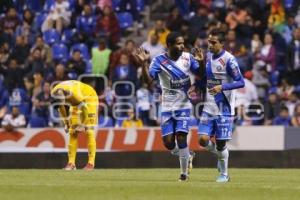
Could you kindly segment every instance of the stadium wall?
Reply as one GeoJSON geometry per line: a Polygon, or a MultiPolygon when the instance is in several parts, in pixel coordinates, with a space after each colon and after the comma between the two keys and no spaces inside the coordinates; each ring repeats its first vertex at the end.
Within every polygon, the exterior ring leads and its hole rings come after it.
{"type": "MultiPolygon", "coordinates": [[[[228,146],[231,150],[230,161],[230,167],[282,168],[300,167],[300,129],[294,128],[286,128],[278,126],[262,127],[238,127],[235,132],[232,140],[228,146]]],[[[131,168],[172,167],[178,167],[178,160],[175,156],[171,156],[165,149],[161,141],[159,128],[145,128],[141,129],[98,129],[96,136],[97,146],[96,168],[131,168]]],[[[0,131],[0,168],[62,168],[65,164],[67,160],[66,145],[67,147],[68,136],[64,133],[63,129],[21,129],[16,132],[10,132],[0,131]]],[[[209,153],[200,148],[197,141],[197,128],[192,128],[191,133],[188,138],[189,145],[197,154],[195,161],[195,167],[215,167],[216,158],[209,153]]],[[[86,146],[86,140],[83,133],[79,139],[79,152],[77,158],[77,164],[79,168],[85,165],[87,159],[86,146]]]]}

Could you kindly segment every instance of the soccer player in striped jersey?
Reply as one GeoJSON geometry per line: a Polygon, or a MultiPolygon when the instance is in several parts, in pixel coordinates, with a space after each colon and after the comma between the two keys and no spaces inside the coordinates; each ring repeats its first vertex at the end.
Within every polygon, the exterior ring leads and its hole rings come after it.
{"type": "Polygon", "coordinates": [[[176,142],[179,149],[179,157],[181,172],[179,179],[179,181],[184,181],[188,180],[188,171],[190,152],[187,143],[187,135],[189,131],[189,123],[192,105],[189,100],[187,93],[191,85],[191,81],[190,77],[192,74],[196,74],[200,73],[198,60],[202,60],[199,56],[203,56],[199,49],[196,49],[195,56],[187,52],[184,52],[184,40],[180,33],[172,32],[167,36],[166,42],[168,50],[164,53],[153,58],[150,67],[146,61],[148,57],[146,50],[138,49],[136,55],[142,64],[142,73],[145,81],[150,83],[155,79],[159,79],[159,83],[162,89],[162,109],[161,120],[162,138],[164,145],[168,150],[173,151],[176,147],[176,142]]]}
{"type": "Polygon", "coordinates": [[[206,72],[206,97],[203,111],[200,118],[199,127],[199,141],[200,145],[207,149],[207,150],[216,154],[218,158],[218,169],[220,173],[216,180],[218,182],[229,182],[228,167],[228,162],[229,152],[226,146],[226,142],[231,139],[233,124],[235,101],[235,89],[244,87],[244,80],[235,57],[231,54],[223,49],[223,46],[225,38],[225,33],[217,29],[213,29],[209,35],[208,40],[208,47],[209,51],[206,57],[206,64],[205,68],[206,72]],[[215,135],[216,144],[209,140],[215,135]]]}

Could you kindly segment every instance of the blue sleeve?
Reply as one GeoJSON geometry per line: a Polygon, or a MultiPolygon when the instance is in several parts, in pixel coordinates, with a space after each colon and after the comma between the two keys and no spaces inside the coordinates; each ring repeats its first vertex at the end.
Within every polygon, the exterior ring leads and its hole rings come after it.
{"type": "Polygon", "coordinates": [[[199,62],[196,60],[195,59],[193,55],[191,53],[190,55],[190,70],[193,74],[198,75],[200,71],[199,62]]]}
{"type": "Polygon", "coordinates": [[[156,79],[158,78],[158,74],[162,71],[161,70],[160,64],[157,58],[154,58],[154,60],[153,58],[149,68],[149,74],[151,78],[156,79]]]}
{"type": "Polygon", "coordinates": [[[245,84],[243,77],[239,69],[239,67],[237,62],[233,57],[228,59],[226,66],[226,70],[228,74],[233,80],[233,82],[231,83],[226,83],[222,84],[222,89],[225,90],[231,90],[241,88],[243,88],[245,84]]]}

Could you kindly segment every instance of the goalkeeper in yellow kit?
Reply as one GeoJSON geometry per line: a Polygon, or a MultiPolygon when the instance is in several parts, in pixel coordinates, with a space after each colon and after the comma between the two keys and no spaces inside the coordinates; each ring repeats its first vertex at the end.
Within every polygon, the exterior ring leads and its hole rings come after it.
{"type": "Polygon", "coordinates": [[[64,169],[67,170],[76,170],[75,162],[77,149],[78,140],[78,134],[83,132],[87,135],[88,158],[88,162],[84,169],[86,170],[90,170],[94,169],[95,162],[96,148],[95,131],[95,127],[98,122],[98,97],[96,91],[90,86],[79,81],[70,80],[61,82],[54,87],[51,91],[51,95],[54,99],[54,107],[58,109],[59,113],[63,120],[66,132],[69,133],[70,136],[68,148],[68,163],[64,169]]]}

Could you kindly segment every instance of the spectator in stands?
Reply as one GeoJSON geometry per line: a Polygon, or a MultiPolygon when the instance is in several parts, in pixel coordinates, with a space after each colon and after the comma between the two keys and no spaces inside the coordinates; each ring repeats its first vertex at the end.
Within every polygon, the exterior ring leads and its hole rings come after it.
{"type": "Polygon", "coordinates": [[[288,100],[289,101],[285,102],[285,106],[289,109],[289,114],[290,116],[294,116],[294,112],[297,105],[300,104],[300,99],[299,101],[298,93],[294,91],[289,95],[288,100]]]}
{"type": "Polygon", "coordinates": [[[120,38],[120,29],[118,20],[116,16],[111,7],[107,6],[105,6],[103,10],[103,15],[97,19],[96,31],[95,33],[96,37],[102,37],[104,36],[108,38],[108,45],[109,47],[114,49],[117,43],[119,42],[120,38]]]}
{"type": "Polygon", "coordinates": [[[297,104],[295,107],[294,114],[291,116],[293,116],[291,120],[291,122],[292,126],[296,127],[300,127],[300,104],[297,104]]]}
{"type": "Polygon", "coordinates": [[[199,5],[196,12],[195,16],[192,17],[190,21],[190,26],[192,35],[197,36],[203,31],[204,31],[204,29],[209,20],[208,21],[208,16],[209,12],[207,7],[203,5],[199,5]]]}
{"type": "Polygon", "coordinates": [[[14,39],[14,34],[18,25],[21,24],[20,20],[18,16],[15,8],[11,7],[12,8],[9,8],[5,16],[1,19],[0,20],[0,30],[4,31],[0,35],[0,36],[2,39],[3,40],[11,45],[12,47],[14,39]]]}
{"type": "Polygon", "coordinates": [[[275,70],[276,64],[276,51],[275,46],[271,43],[273,43],[273,38],[271,34],[267,33],[264,38],[264,44],[261,49],[260,52],[255,55],[255,65],[258,66],[266,66],[267,71],[270,72],[275,70]]]}
{"type": "Polygon", "coordinates": [[[55,27],[58,32],[62,32],[63,28],[68,26],[70,23],[71,12],[69,10],[70,3],[66,0],[56,0],[53,6],[51,7],[48,15],[42,26],[42,32],[44,32],[55,27]]]}
{"type": "Polygon", "coordinates": [[[257,66],[258,68],[253,69],[253,83],[256,85],[259,99],[263,101],[261,102],[264,102],[266,98],[268,89],[270,86],[269,75],[265,66],[257,66]]]}
{"type": "Polygon", "coordinates": [[[148,36],[149,37],[154,34],[158,34],[159,38],[160,45],[161,43],[165,48],[166,46],[166,38],[170,31],[165,27],[165,22],[161,19],[159,19],[155,21],[155,23],[154,28],[149,31],[148,36]]]}
{"type": "Polygon", "coordinates": [[[51,101],[50,86],[50,82],[46,82],[48,81],[44,82],[42,88],[43,88],[41,92],[36,95],[36,97],[32,99],[33,105],[33,110],[32,114],[41,118],[48,124],[50,117],[49,108],[51,101]]]}
{"type": "Polygon", "coordinates": [[[272,125],[282,125],[286,127],[290,126],[291,124],[291,117],[289,115],[288,108],[284,106],[283,105],[280,109],[280,111],[279,116],[275,117],[275,119],[273,119],[272,125]]]}
{"type": "Polygon", "coordinates": [[[49,63],[53,62],[52,61],[52,50],[44,41],[42,36],[37,36],[36,39],[35,43],[32,47],[30,51],[31,51],[32,54],[33,52],[36,48],[39,48],[41,51],[41,58],[42,58],[44,62],[49,63]]]}
{"type": "Polygon", "coordinates": [[[288,70],[290,71],[289,74],[288,74],[293,84],[299,84],[300,82],[300,78],[299,80],[300,74],[300,27],[298,28],[296,28],[293,32],[293,40],[288,44],[287,53],[286,57],[288,70]]]}
{"type": "Polygon", "coordinates": [[[0,47],[0,66],[2,65],[6,65],[10,55],[10,51],[9,44],[6,42],[4,42],[0,47]]]}
{"type": "Polygon", "coordinates": [[[26,91],[27,96],[31,97],[33,92],[33,77],[29,75],[27,75],[23,78],[24,86],[26,87],[24,87],[26,91]]]}
{"type": "Polygon", "coordinates": [[[159,39],[157,34],[153,34],[152,36],[151,34],[149,40],[142,43],[141,47],[145,49],[145,50],[149,52],[150,55],[150,59],[154,58],[156,56],[165,52],[165,50],[164,46],[159,43],[159,39]]]}
{"type": "Polygon", "coordinates": [[[17,60],[18,65],[24,65],[27,58],[30,52],[30,47],[27,40],[24,36],[17,36],[16,38],[16,42],[11,55],[17,60]]]}
{"type": "Polygon", "coordinates": [[[291,82],[287,79],[283,78],[281,81],[281,83],[277,90],[278,94],[281,99],[286,101],[286,99],[287,101],[294,90],[294,86],[289,83],[291,82]]]}
{"type": "Polygon", "coordinates": [[[236,106],[242,105],[246,107],[246,108],[252,103],[258,102],[258,95],[256,86],[252,83],[253,73],[250,71],[248,71],[244,73],[244,75],[245,87],[236,90],[236,106]]]}
{"type": "Polygon", "coordinates": [[[19,87],[14,87],[12,91],[9,91],[9,107],[10,110],[12,106],[18,106],[20,113],[24,114],[26,118],[27,119],[28,119],[31,112],[31,100],[30,96],[28,96],[26,92],[23,88],[19,87]]]}
{"type": "Polygon", "coordinates": [[[139,128],[143,127],[143,123],[141,119],[137,118],[136,115],[135,110],[132,108],[130,108],[129,110],[128,108],[127,117],[129,117],[122,122],[122,127],[125,128],[139,128]]]}
{"type": "Polygon", "coordinates": [[[277,96],[276,92],[273,92],[269,94],[268,99],[264,106],[265,118],[265,125],[271,125],[274,118],[279,115],[281,106],[278,95],[277,96]]]}
{"type": "Polygon", "coordinates": [[[87,4],[83,6],[85,7],[84,8],[83,13],[79,16],[77,17],[76,22],[77,36],[78,38],[81,43],[85,43],[91,48],[94,42],[94,41],[93,37],[90,37],[94,34],[96,26],[96,17],[93,15],[91,6],[87,4]]]}
{"type": "Polygon", "coordinates": [[[58,82],[68,80],[68,77],[66,73],[65,72],[65,67],[63,63],[58,63],[55,68],[55,73],[52,79],[50,79],[50,82],[58,82]]]}
{"type": "Polygon", "coordinates": [[[46,69],[45,65],[46,65],[42,57],[42,50],[39,48],[35,48],[32,52],[30,56],[29,56],[26,65],[25,63],[25,68],[26,72],[27,72],[31,75],[38,71],[44,73],[45,67],[46,69]]]}
{"type": "Polygon", "coordinates": [[[183,17],[181,16],[177,7],[175,6],[173,6],[170,11],[169,15],[166,19],[166,27],[171,31],[180,31],[180,29],[184,21],[183,17]]]}
{"type": "Polygon", "coordinates": [[[235,56],[240,56],[241,52],[241,48],[242,46],[238,40],[236,38],[236,32],[233,30],[229,30],[227,33],[226,40],[224,46],[225,49],[235,56]]]}
{"type": "Polygon", "coordinates": [[[94,47],[92,50],[92,73],[97,75],[102,74],[100,75],[105,75],[107,72],[109,66],[109,62],[111,53],[111,49],[110,49],[106,46],[106,42],[104,38],[100,38],[98,43],[98,47],[94,47]]]}
{"type": "Polygon", "coordinates": [[[138,115],[141,120],[142,120],[143,124],[148,126],[150,122],[150,105],[151,107],[150,100],[150,92],[148,88],[148,84],[147,83],[143,83],[142,87],[138,89],[136,93],[137,101],[137,105],[138,115]]]}
{"type": "Polygon", "coordinates": [[[262,47],[262,43],[259,37],[259,34],[255,33],[255,35],[254,33],[251,41],[251,50],[252,54],[257,54],[260,50],[262,47]]]}
{"type": "Polygon", "coordinates": [[[245,24],[247,19],[248,15],[247,11],[238,6],[234,6],[232,11],[228,12],[227,16],[226,17],[225,22],[229,24],[229,29],[232,30],[236,29],[236,27],[240,24],[245,24]]]}
{"type": "Polygon", "coordinates": [[[137,85],[137,72],[136,68],[131,65],[129,61],[129,58],[127,54],[122,54],[120,58],[120,60],[119,65],[115,68],[114,73],[112,79],[113,83],[119,81],[128,81],[133,83],[135,88],[128,87],[128,85],[126,84],[121,84],[119,88],[118,86],[116,89],[116,94],[119,95],[127,95],[131,94],[133,88],[133,90],[135,90],[137,85]]]}
{"type": "Polygon", "coordinates": [[[25,127],[26,123],[25,117],[22,113],[21,115],[19,109],[17,106],[13,106],[12,108],[12,112],[8,114],[5,115],[3,120],[2,122],[2,126],[5,130],[6,131],[10,132],[14,131],[18,128],[20,128],[25,127]]]}
{"type": "Polygon", "coordinates": [[[36,30],[33,29],[33,24],[35,16],[34,15],[29,9],[25,9],[23,13],[23,19],[21,23],[17,28],[16,31],[16,35],[19,36],[21,35],[25,37],[24,39],[30,44],[33,44],[34,42],[35,37],[36,33],[36,30]]]}
{"type": "Polygon", "coordinates": [[[9,61],[8,67],[4,66],[5,65],[0,66],[0,75],[1,73],[4,77],[4,84],[8,91],[12,91],[13,88],[18,87],[23,87],[23,76],[25,75],[26,71],[20,67],[17,63],[17,61],[15,58],[11,58],[9,61]]]}
{"type": "Polygon", "coordinates": [[[81,54],[82,53],[78,50],[74,50],[72,54],[72,56],[68,61],[66,65],[65,72],[66,73],[67,73],[69,78],[72,79],[77,79],[78,76],[85,73],[86,67],[86,62],[82,59],[81,54]]]}
{"type": "Polygon", "coordinates": [[[37,95],[41,93],[43,89],[43,86],[44,76],[42,71],[35,71],[33,75],[33,88],[32,99],[36,99],[37,95]]]}
{"type": "Polygon", "coordinates": [[[137,68],[138,66],[137,62],[134,56],[134,53],[136,49],[136,44],[133,40],[129,39],[127,41],[126,39],[125,45],[124,47],[118,50],[113,52],[110,59],[110,64],[109,68],[110,72],[109,71],[109,76],[111,79],[113,72],[114,74],[115,67],[119,64],[120,58],[122,54],[126,54],[129,58],[129,61],[131,65],[137,68]]]}

